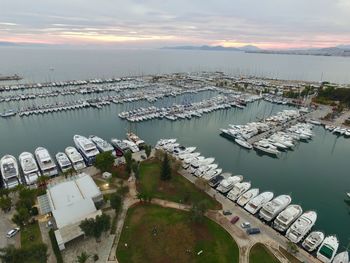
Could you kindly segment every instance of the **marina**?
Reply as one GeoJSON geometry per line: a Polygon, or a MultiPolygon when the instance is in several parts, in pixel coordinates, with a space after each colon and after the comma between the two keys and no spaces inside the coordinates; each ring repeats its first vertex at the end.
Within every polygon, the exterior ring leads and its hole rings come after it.
{"type": "MultiPolygon", "coordinates": [[[[283,218],[293,217],[284,228],[283,232],[286,238],[292,242],[298,244],[307,251],[311,252],[318,248],[317,253],[313,255],[323,262],[331,262],[335,256],[339,246],[339,242],[336,236],[328,236],[325,238],[323,233],[318,231],[310,232],[316,223],[318,217],[316,211],[307,211],[302,214],[300,207],[295,206],[289,206],[292,200],[291,196],[287,195],[280,195],[274,198],[274,193],[267,191],[260,194],[255,195],[255,197],[251,196],[244,207],[245,210],[253,215],[259,213],[257,216],[264,222],[269,222],[277,216],[279,224],[283,223],[283,218]],[[298,212],[294,213],[292,209],[298,208],[298,212]]],[[[233,203],[251,187],[251,183],[241,183],[243,179],[243,175],[233,175],[227,172],[220,177],[221,170],[218,174],[209,178],[205,178],[206,174],[210,173],[210,170],[215,170],[217,166],[208,169],[199,175],[195,172],[206,166],[214,161],[214,158],[207,158],[203,156],[197,155],[195,151],[196,147],[185,147],[180,145],[176,139],[160,139],[156,144],[155,148],[173,156],[173,157],[182,161],[183,173],[189,175],[191,174],[199,178],[203,178],[208,182],[215,177],[220,178],[220,182],[210,186],[216,189],[217,193],[227,197],[233,203]]],[[[249,225],[251,223],[242,223],[249,225]]],[[[270,227],[274,227],[273,223],[270,227]]]]}
{"type": "MultiPolygon", "coordinates": [[[[131,123],[132,130],[148,143],[155,145],[159,138],[170,137],[178,138],[184,145],[194,145],[203,156],[215,157],[215,161],[223,171],[229,171],[244,175],[242,182],[251,182],[252,186],[259,188],[261,193],[267,189],[277,194],[291,193],[293,203],[302,205],[305,211],[312,209],[317,211],[318,217],[315,227],[329,233],[336,233],[341,242],[345,244],[349,234],[345,231],[349,216],[349,207],[344,201],[347,197],[345,193],[350,191],[346,186],[350,184],[344,164],[349,143],[343,135],[338,137],[316,124],[312,130],[313,138],[306,143],[298,143],[285,157],[286,153],[282,152],[279,159],[258,155],[242,148],[217,135],[219,127],[227,127],[233,123],[241,123],[256,122],[287,109],[296,109],[286,104],[279,104],[261,100],[246,104],[244,110],[233,106],[225,110],[215,111],[204,115],[200,118],[194,118],[189,121],[183,118],[175,122],[165,119],[153,119],[145,122],[131,123]],[[337,216],[337,224],[329,224],[332,214],[337,216]],[[325,201],[324,192],[330,192],[325,201]],[[307,194],[311,186],[313,194],[307,194]],[[337,173],[333,172],[334,167],[338,167],[337,173]],[[316,180],[323,183],[316,184],[316,180]]],[[[186,101],[197,102],[220,95],[215,91],[208,90],[196,93],[180,94],[176,96],[167,96],[152,102],[145,100],[132,101],[124,103],[112,103],[107,107],[99,109],[90,107],[83,110],[57,112],[53,114],[41,114],[31,115],[24,118],[13,117],[0,119],[3,124],[0,129],[7,139],[2,141],[1,156],[8,154],[18,157],[24,151],[34,153],[36,148],[41,145],[47,149],[53,158],[57,152],[64,152],[66,147],[73,144],[72,138],[75,134],[88,135],[96,135],[108,141],[112,138],[116,138],[122,141],[125,137],[126,130],[130,129],[130,123],[117,117],[119,113],[141,108],[147,108],[153,106],[160,108],[175,104],[180,104],[186,101]]],[[[38,104],[56,103],[59,97],[35,98],[38,104]]],[[[18,101],[0,103],[1,112],[16,106],[18,101]]],[[[77,100],[86,95],[77,95],[77,100]]],[[[25,104],[30,101],[19,101],[25,104]]]]}

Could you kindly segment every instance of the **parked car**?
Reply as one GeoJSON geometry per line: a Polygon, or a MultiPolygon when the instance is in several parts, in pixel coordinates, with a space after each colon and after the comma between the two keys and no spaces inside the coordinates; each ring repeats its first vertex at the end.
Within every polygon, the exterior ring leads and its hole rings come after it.
{"type": "Polygon", "coordinates": [[[259,228],[248,228],[246,231],[246,232],[248,235],[259,234],[261,232],[259,228]]]}
{"type": "Polygon", "coordinates": [[[21,229],[17,227],[17,228],[12,229],[9,231],[8,232],[6,235],[7,238],[10,238],[16,235],[20,230],[21,229]]]}
{"type": "Polygon", "coordinates": [[[234,224],[239,220],[239,217],[238,216],[234,216],[231,220],[231,223],[234,224]]]}
{"type": "Polygon", "coordinates": [[[246,228],[250,228],[251,226],[249,222],[243,222],[241,225],[241,227],[245,229],[246,228]]]}
{"type": "Polygon", "coordinates": [[[232,212],[228,210],[224,210],[223,213],[223,215],[232,215],[232,212]]]}

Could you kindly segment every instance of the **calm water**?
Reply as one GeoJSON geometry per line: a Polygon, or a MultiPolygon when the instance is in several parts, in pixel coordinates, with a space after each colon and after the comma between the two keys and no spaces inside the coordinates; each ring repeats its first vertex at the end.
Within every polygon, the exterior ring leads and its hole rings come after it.
{"type": "Polygon", "coordinates": [[[51,81],[77,79],[84,79],[96,77],[115,77],[148,74],[211,70],[218,70],[235,75],[252,75],[286,79],[310,80],[315,81],[326,80],[338,83],[350,83],[350,59],[339,57],[305,56],[283,55],[251,54],[223,51],[218,52],[169,50],[123,50],[63,49],[23,48],[15,48],[1,47],[0,52],[0,74],[12,74],[16,73],[24,77],[26,82],[41,81],[51,81]]]}
{"type": "MultiPolygon", "coordinates": [[[[122,111],[151,104],[144,102],[140,102],[107,106],[100,110],[94,109],[79,110],[20,118],[0,119],[0,156],[11,153],[17,157],[23,151],[33,152],[37,146],[45,146],[53,155],[73,143],[72,138],[74,134],[90,135],[94,134],[109,140],[112,137],[123,138],[127,129],[131,128],[145,140],[153,145],[159,138],[176,137],[182,144],[197,146],[202,155],[215,157],[218,163],[224,170],[244,175],[245,180],[251,181],[253,186],[279,194],[291,194],[294,203],[301,204],[304,210],[313,209],[318,212],[317,228],[329,234],[337,234],[343,246],[347,244],[350,236],[350,207],[344,203],[345,191],[350,191],[350,178],[348,170],[348,164],[350,148],[350,140],[335,136],[320,127],[314,127],[314,139],[308,143],[300,143],[295,149],[284,154],[278,159],[258,155],[253,151],[247,151],[219,135],[219,128],[227,127],[231,123],[240,124],[273,114],[287,107],[272,104],[261,101],[248,105],[245,110],[236,109],[222,110],[208,114],[199,119],[187,120],[173,122],[165,120],[154,120],[132,125],[118,118],[117,114],[122,111]]],[[[345,58],[264,55],[229,52],[145,51],[91,51],[20,49],[4,49],[0,50],[0,73],[17,73],[25,76],[27,80],[45,81],[50,80],[81,79],[96,77],[106,77],[139,74],[199,70],[223,70],[233,73],[246,73],[293,79],[319,80],[323,72],[324,79],[339,82],[350,82],[350,60],[345,58]],[[55,71],[50,71],[49,67],[54,67],[55,71]]],[[[195,95],[159,100],[155,105],[168,105],[174,102],[181,102],[189,99],[193,101],[207,98],[213,94],[208,91],[195,95]]],[[[75,97],[67,96],[25,102],[32,105],[36,102],[40,105],[56,100],[71,100],[75,97]]],[[[0,103],[0,112],[7,108],[18,108],[17,102],[0,103]]]]}

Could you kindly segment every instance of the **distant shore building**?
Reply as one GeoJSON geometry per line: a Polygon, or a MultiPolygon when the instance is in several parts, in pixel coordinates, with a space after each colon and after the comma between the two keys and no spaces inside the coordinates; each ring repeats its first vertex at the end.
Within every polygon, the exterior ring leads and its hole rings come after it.
{"type": "Polygon", "coordinates": [[[49,185],[47,189],[46,194],[38,197],[39,207],[40,214],[47,214],[51,213],[54,219],[54,225],[56,225],[55,236],[60,250],[65,249],[65,244],[70,241],[84,234],[79,227],[82,220],[89,218],[94,218],[98,215],[102,215],[102,211],[98,209],[103,203],[103,196],[99,188],[93,180],[91,176],[85,173],[80,174],[62,181],[49,185]]]}

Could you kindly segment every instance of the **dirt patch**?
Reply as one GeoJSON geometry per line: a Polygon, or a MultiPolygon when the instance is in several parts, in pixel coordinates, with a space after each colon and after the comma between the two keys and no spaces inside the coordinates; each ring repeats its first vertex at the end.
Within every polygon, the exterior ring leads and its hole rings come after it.
{"type": "Polygon", "coordinates": [[[196,237],[200,240],[204,240],[208,241],[213,240],[213,236],[211,234],[208,230],[207,226],[205,224],[197,223],[192,223],[191,227],[194,232],[196,237]]]}

